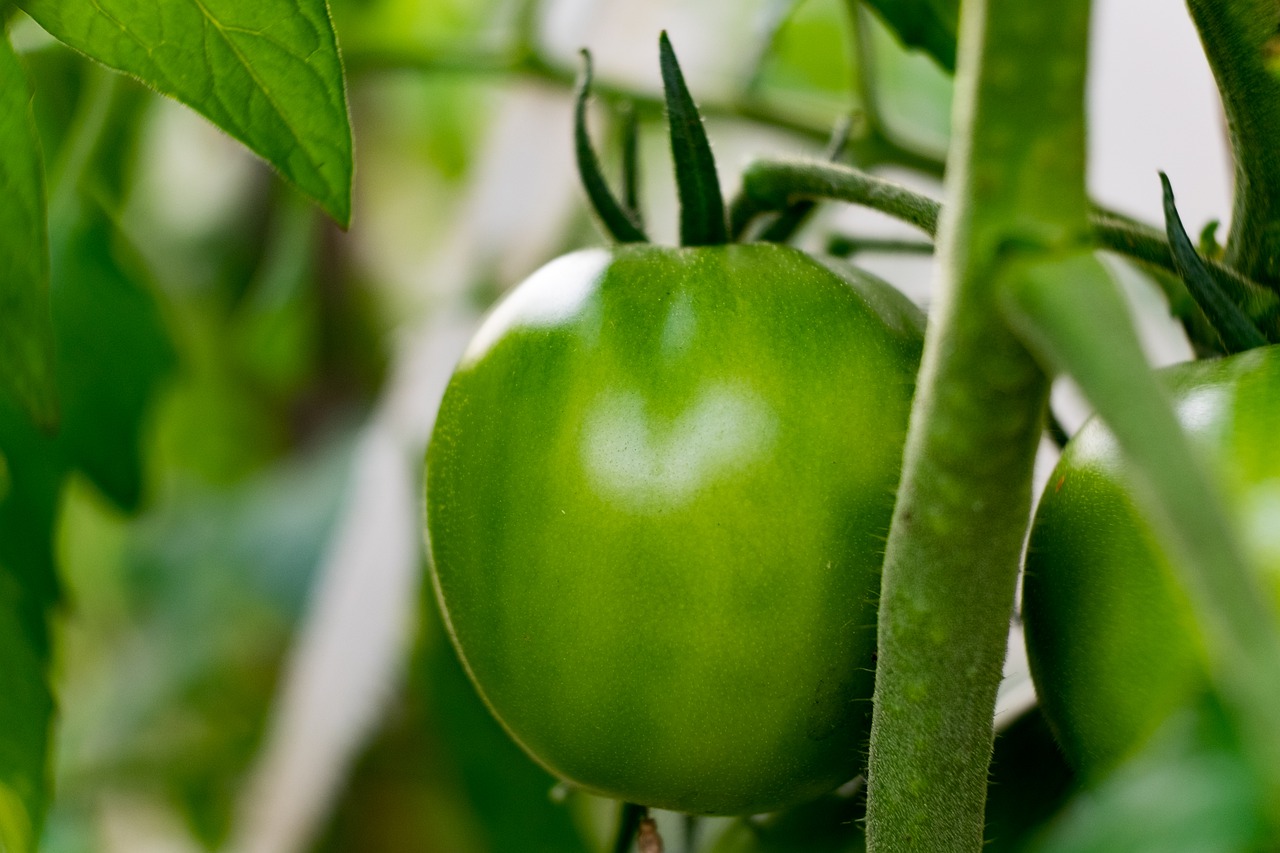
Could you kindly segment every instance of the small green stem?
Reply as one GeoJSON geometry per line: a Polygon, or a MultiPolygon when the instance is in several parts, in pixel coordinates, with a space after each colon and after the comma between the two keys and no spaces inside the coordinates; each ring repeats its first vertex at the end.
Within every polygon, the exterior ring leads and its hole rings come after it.
{"type": "MultiPolygon", "coordinates": [[[[942,203],[888,180],[851,167],[807,159],[767,160],[754,161],[743,174],[743,191],[730,214],[734,233],[743,233],[756,216],[784,209],[802,199],[828,199],[866,206],[913,225],[931,237],[936,235],[942,203]]],[[[1093,212],[1089,219],[1096,246],[1125,256],[1141,264],[1171,273],[1177,272],[1172,252],[1164,235],[1154,228],[1107,212],[1093,212]]],[[[1261,326],[1271,341],[1280,340],[1280,297],[1219,262],[1203,260],[1217,284],[1261,326]]]]}
{"type": "MultiPolygon", "coordinates": [[[[574,70],[545,58],[535,51],[456,53],[435,53],[424,50],[365,49],[358,46],[344,51],[345,64],[351,77],[398,72],[459,75],[486,78],[518,77],[565,90],[571,90],[576,76],[574,70]]],[[[752,99],[735,99],[726,101],[699,101],[699,108],[706,118],[734,119],[774,128],[817,142],[825,141],[831,132],[828,127],[795,119],[773,110],[752,99]]],[[[864,127],[850,142],[850,157],[862,166],[895,165],[933,176],[941,176],[944,165],[936,159],[898,144],[872,128],[864,127]]],[[[665,101],[655,93],[597,80],[594,90],[598,96],[609,100],[633,102],[643,118],[661,117],[665,101]]]]}
{"type": "Polygon", "coordinates": [[[1245,275],[1280,291],[1280,158],[1277,154],[1280,137],[1280,75],[1277,71],[1277,57],[1280,53],[1280,5],[1274,0],[1187,0],[1219,88],[1227,118],[1235,164],[1235,201],[1225,261],[1245,275]]]}
{"type": "Polygon", "coordinates": [[[842,235],[829,237],[825,249],[827,253],[836,257],[848,258],[866,252],[907,255],[931,255],[935,248],[931,242],[914,240],[905,240],[870,238],[859,238],[842,235]]]}
{"type": "Polygon", "coordinates": [[[913,225],[932,237],[936,234],[941,203],[896,183],[848,166],[807,159],[786,159],[782,160],[758,160],[750,164],[743,174],[743,192],[730,215],[732,232],[742,234],[754,218],[762,213],[780,211],[803,199],[824,199],[844,201],[872,208],[913,225]]]}

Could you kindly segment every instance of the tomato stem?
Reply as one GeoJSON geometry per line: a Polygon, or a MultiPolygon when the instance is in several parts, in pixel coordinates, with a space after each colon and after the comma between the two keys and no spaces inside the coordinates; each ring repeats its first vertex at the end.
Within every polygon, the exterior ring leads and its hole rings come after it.
{"type": "MultiPolygon", "coordinates": [[[[743,191],[730,212],[731,224],[735,235],[747,232],[756,218],[787,207],[802,199],[828,199],[866,206],[913,225],[931,237],[935,236],[943,207],[940,202],[901,185],[855,168],[812,159],[759,159],[748,166],[743,177],[743,191]]],[[[1096,246],[1126,256],[1151,270],[1177,273],[1178,267],[1168,240],[1154,227],[1107,212],[1094,210],[1088,218],[1096,246]]],[[[1280,300],[1274,292],[1216,261],[1201,259],[1215,285],[1256,323],[1270,342],[1280,342],[1280,300]]],[[[1180,282],[1173,290],[1167,277],[1159,280],[1174,306],[1191,300],[1180,282]]]]}
{"type": "Polygon", "coordinates": [[[1031,471],[1043,426],[1049,382],[1039,365],[998,314],[996,274],[1011,256],[1049,254],[1090,241],[1084,179],[1084,93],[1089,4],[1075,0],[982,0],[962,5],[953,141],[946,186],[949,206],[938,224],[939,279],[905,450],[902,478],[886,550],[879,614],[879,650],[870,754],[867,829],[869,851],[981,851],[996,690],[1001,680],[1018,567],[1031,504],[1031,471]]]}
{"type": "MultiPolygon", "coordinates": [[[[795,234],[812,215],[818,204],[817,199],[806,198],[792,202],[764,227],[756,239],[763,242],[787,243],[795,234]]],[[[823,158],[833,162],[838,161],[844,154],[852,125],[852,117],[846,116],[834,127],[823,158]]],[[[731,212],[743,202],[741,193],[731,206],[731,212]]],[[[736,241],[741,241],[747,235],[735,231],[732,235],[736,241]]]]}
{"type": "Polygon", "coordinates": [[[1187,0],[1219,88],[1227,118],[1235,164],[1235,200],[1225,260],[1232,267],[1274,289],[1280,289],[1280,157],[1276,157],[1276,140],[1280,138],[1280,6],[1272,0],[1187,0]]]}

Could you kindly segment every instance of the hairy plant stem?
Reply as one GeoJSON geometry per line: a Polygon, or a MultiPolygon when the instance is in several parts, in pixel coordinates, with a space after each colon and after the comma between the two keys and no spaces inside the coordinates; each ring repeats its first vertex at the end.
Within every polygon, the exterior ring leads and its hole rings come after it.
{"type": "Polygon", "coordinates": [[[1280,4],[1272,0],[1187,0],[1219,88],[1228,123],[1235,164],[1235,195],[1231,229],[1227,241],[1225,261],[1245,275],[1280,291],[1280,75],[1280,4]]]}
{"type": "MultiPolygon", "coordinates": [[[[574,70],[544,56],[536,50],[464,53],[435,53],[424,50],[363,49],[357,46],[343,51],[348,74],[354,78],[376,74],[411,72],[436,75],[449,74],[486,78],[516,77],[564,90],[572,90],[576,75],[574,70]]],[[[859,123],[849,141],[849,153],[854,162],[867,167],[892,164],[934,176],[942,176],[944,164],[929,155],[912,150],[890,139],[867,121],[859,123]]],[[[816,142],[826,141],[831,128],[798,120],[770,108],[751,98],[723,101],[699,100],[699,110],[707,118],[734,119],[782,130],[816,142]]],[[[596,95],[608,100],[632,102],[642,118],[660,118],[665,107],[662,97],[653,92],[598,80],[592,87],[596,95]]]]}
{"type": "MultiPolygon", "coordinates": [[[[866,206],[913,225],[931,237],[936,236],[943,203],[896,183],[851,167],[804,159],[767,159],[753,162],[744,173],[743,190],[730,214],[732,232],[738,235],[746,233],[757,216],[784,209],[803,199],[835,200],[866,206]]],[[[1106,212],[1095,211],[1088,216],[1095,246],[1124,256],[1146,267],[1170,273],[1177,273],[1169,242],[1156,228],[1106,212]]],[[[1202,259],[1217,284],[1260,325],[1271,340],[1280,340],[1280,298],[1273,292],[1216,261],[1202,259]]],[[[1166,276],[1159,279],[1176,311],[1182,314],[1195,308],[1181,283],[1166,276]]]]}
{"type": "Polygon", "coordinates": [[[997,278],[1011,255],[1053,253],[1088,242],[1088,204],[1084,189],[1084,85],[1089,3],[1080,0],[970,0],[963,4],[952,147],[947,178],[948,207],[938,226],[939,281],[905,448],[903,474],[887,545],[879,613],[879,648],[870,754],[867,830],[869,851],[981,851],[996,692],[1001,679],[1020,553],[1030,511],[1032,467],[1047,401],[1049,378],[999,315],[997,278]]]}

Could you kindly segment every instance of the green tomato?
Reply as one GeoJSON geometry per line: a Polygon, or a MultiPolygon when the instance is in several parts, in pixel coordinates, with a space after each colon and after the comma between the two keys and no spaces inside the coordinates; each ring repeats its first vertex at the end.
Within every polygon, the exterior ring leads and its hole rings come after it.
{"type": "Polygon", "coordinates": [[[540,269],[494,309],[473,340],[447,390],[427,454],[427,532],[436,590],[455,645],[487,704],[516,740],[551,772],[588,790],[647,806],[704,814],[753,814],[813,798],[856,775],[863,760],[873,678],[876,595],[921,344],[921,316],[901,295],[876,279],[781,246],[758,244],[674,249],[644,245],[573,253],[540,269]]]}
{"type": "MultiPolygon", "coordinates": [[[[1155,536],[1134,505],[1129,473],[1113,437],[1099,420],[1093,419],[1071,440],[1051,477],[1038,509],[1028,549],[1023,597],[1023,614],[1032,673],[1044,708],[1069,759],[1087,773],[1104,773],[1135,752],[1173,711],[1194,701],[1208,686],[1205,653],[1187,598],[1155,536]]],[[[1263,348],[1220,360],[1196,362],[1171,368],[1163,374],[1182,424],[1218,476],[1242,542],[1256,565],[1266,570],[1265,585],[1280,604],[1280,444],[1276,439],[1280,416],[1280,348],[1263,348]]]]}

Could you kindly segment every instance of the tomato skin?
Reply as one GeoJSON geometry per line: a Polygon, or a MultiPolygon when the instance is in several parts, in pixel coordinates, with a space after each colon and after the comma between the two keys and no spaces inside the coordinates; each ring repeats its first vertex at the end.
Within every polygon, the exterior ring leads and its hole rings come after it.
{"type": "MultiPolygon", "coordinates": [[[[1135,752],[1172,712],[1196,699],[1209,686],[1204,651],[1189,603],[1153,532],[1137,511],[1126,482],[1130,476],[1111,434],[1094,418],[1070,441],[1041,498],[1029,544],[1023,594],[1023,612],[1031,670],[1045,711],[1069,759],[1086,773],[1103,774],[1135,752]]],[[[1265,586],[1280,605],[1280,435],[1280,348],[1265,347],[1223,359],[1180,365],[1162,372],[1182,424],[1218,476],[1246,552],[1265,574],[1265,586]]]]}
{"type": "Polygon", "coordinates": [[[888,285],[852,272],[842,275],[794,249],[760,244],[676,249],[641,246],[579,252],[553,261],[515,290],[485,321],[448,387],[427,455],[427,532],[435,586],[454,644],[491,710],[525,749],[552,772],[591,791],[645,805],[694,813],[739,814],[767,811],[814,797],[856,775],[863,761],[872,686],[876,594],[923,332],[918,312],[888,285]]]}

